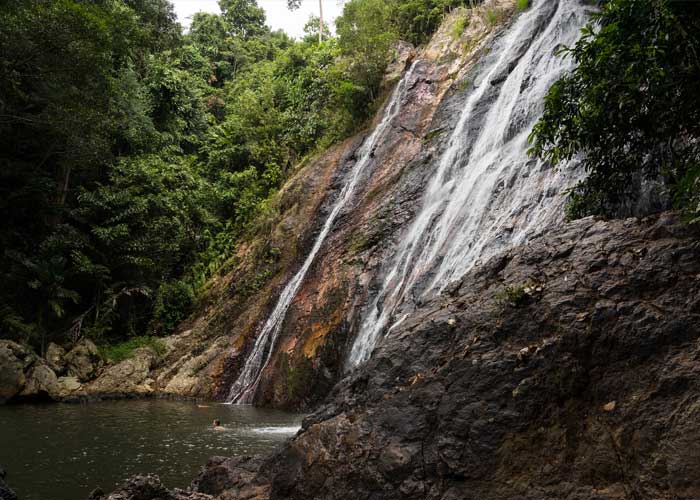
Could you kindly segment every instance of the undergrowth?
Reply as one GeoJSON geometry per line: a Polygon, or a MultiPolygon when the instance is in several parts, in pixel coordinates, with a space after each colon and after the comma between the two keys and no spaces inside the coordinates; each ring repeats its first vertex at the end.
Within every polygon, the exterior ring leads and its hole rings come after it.
{"type": "Polygon", "coordinates": [[[159,356],[164,355],[166,348],[165,344],[161,339],[150,336],[138,336],[117,344],[111,345],[104,345],[99,347],[100,355],[105,359],[113,363],[118,363],[127,359],[133,356],[135,350],[139,348],[146,347],[150,348],[159,356]]]}

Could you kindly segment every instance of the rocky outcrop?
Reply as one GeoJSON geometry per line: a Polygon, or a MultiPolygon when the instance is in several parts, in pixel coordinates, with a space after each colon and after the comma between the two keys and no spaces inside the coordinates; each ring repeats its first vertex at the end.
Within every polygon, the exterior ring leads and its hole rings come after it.
{"type": "Polygon", "coordinates": [[[269,481],[259,479],[259,473],[263,464],[262,458],[258,456],[254,457],[243,456],[231,458],[219,457],[212,457],[208,462],[199,476],[191,485],[190,491],[211,495],[218,498],[260,500],[269,499],[270,487],[269,481]]]}
{"type": "Polygon", "coordinates": [[[409,498],[485,500],[518,499],[685,500],[700,498],[700,271],[700,226],[688,226],[674,213],[654,217],[607,222],[590,218],[576,221],[484,262],[436,299],[426,303],[384,339],[368,364],[341,382],[317,412],[305,420],[302,431],[279,452],[261,462],[256,459],[212,459],[190,490],[217,498],[330,499],[392,499],[409,498]]]}
{"type": "Polygon", "coordinates": [[[150,378],[150,373],[157,360],[157,355],[151,348],[137,348],[131,357],[115,365],[107,367],[98,378],[84,387],[85,393],[99,395],[103,397],[129,397],[153,394],[155,381],[150,378]]]}
{"type": "Polygon", "coordinates": [[[140,348],[135,350],[129,358],[116,364],[106,366],[94,344],[88,340],[82,340],[66,354],[64,350],[54,344],[50,345],[45,359],[36,355],[28,348],[10,341],[0,341],[0,404],[11,400],[22,401],[41,400],[68,401],[140,397],[155,395],[157,382],[150,377],[159,357],[151,348],[140,348]]]}
{"type": "Polygon", "coordinates": [[[29,398],[42,396],[53,398],[58,397],[59,388],[57,376],[44,360],[39,358],[34,363],[32,367],[29,371],[26,378],[26,382],[19,396],[29,398]]]}
{"type": "Polygon", "coordinates": [[[543,499],[700,499],[700,320],[700,227],[687,227],[671,213],[658,218],[609,222],[587,219],[571,223],[558,232],[498,256],[483,264],[389,335],[366,367],[337,387],[332,401],[305,422],[303,432],[266,466],[273,471],[271,498],[366,498],[543,499]]]}
{"type": "Polygon", "coordinates": [[[0,340],[0,404],[16,399],[47,399],[58,398],[60,387],[56,375],[45,360],[35,355],[29,348],[8,340],[0,340]]]}

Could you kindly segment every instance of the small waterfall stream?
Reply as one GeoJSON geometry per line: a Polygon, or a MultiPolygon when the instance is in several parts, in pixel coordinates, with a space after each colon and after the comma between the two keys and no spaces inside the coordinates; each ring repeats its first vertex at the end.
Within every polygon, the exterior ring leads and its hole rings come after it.
{"type": "Polygon", "coordinates": [[[560,194],[580,174],[569,169],[555,170],[527,156],[527,137],[543,110],[544,98],[552,83],[571,67],[571,61],[556,55],[558,47],[574,44],[587,19],[586,8],[579,0],[535,0],[530,9],[520,14],[510,27],[495,40],[490,53],[483,58],[458,121],[425,191],[421,208],[410,226],[400,239],[393,258],[385,270],[386,274],[380,291],[367,310],[348,360],[349,369],[368,360],[379,338],[406,319],[416,302],[440,292],[483,260],[510,246],[519,244],[563,217],[563,198],[560,194]]]}
{"type": "Polygon", "coordinates": [[[385,109],[382,120],[362,146],[358,152],[358,160],[349,173],[344,185],[311,250],[298,272],[287,284],[280,295],[276,305],[257,337],[252,350],[237,379],[231,387],[227,403],[246,404],[252,403],[262,375],[272,356],[282,324],[288,310],[317,254],[321,248],[337,217],[352,197],[366,168],[372,161],[374,149],[401,110],[401,104],[414,71],[415,61],[397,85],[385,109]]]}

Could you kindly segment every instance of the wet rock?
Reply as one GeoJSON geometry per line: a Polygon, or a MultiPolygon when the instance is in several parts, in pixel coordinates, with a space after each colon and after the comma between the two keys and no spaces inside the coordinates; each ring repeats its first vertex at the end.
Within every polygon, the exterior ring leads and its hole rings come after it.
{"type": "Polygon", "coordinates": [[[93,342],[87,339],[82,339],[79,343],[72,348],[65,356],[65,362],[68,374],[77,378],[82,382],[87,382],[96,376],[101,365],[102,361],[97,348],[93,342]]]}
{"type": "Polygon", "coordinates": [[[46,352],[45,358],[50,367],[58,377],[64,374],[66,369],[66,361],[65,359],[66,353],[65,349],[54,343],[49,343],[46,352]]]}
{"type": "Polygon", "coordinates": [[[326,404],[305,420],[302,432],[261,468],[252,483],[271,482],[270,498],[300,499],[315,498],[351,499],[444,498],[476,500],[557,498],[561,500],[651,498],[700,499],[700,430],[697,425],[700,391],[700,315],[688,307],[688,298],[700,295],[700,230],[667,216],[630,221],[576,221],[483,264],[463,278],[454,292],[428,301],[384,340],[368,364],[339,384],[326,404]],[[496,299],[503,283],[528,283],[547,283],[533,300],[518,308],[505,307],[496,299]],[[602,247],[618,255],[636,255],[634,259],[607,259],[605,265],[590,266],[599,260],[602,247]],[[668,254],[688,267],[669,266],[668,254]],[[634,254],[634,248],[648,248],[644,255],[634,254]],[[666,228],[663,238],[659,239],[658,224],[666,228]]]}

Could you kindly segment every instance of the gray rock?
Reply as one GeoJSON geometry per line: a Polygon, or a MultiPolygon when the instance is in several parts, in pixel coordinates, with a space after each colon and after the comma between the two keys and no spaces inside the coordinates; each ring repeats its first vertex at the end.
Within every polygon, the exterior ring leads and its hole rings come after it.
{"type": "MultiPolygon", "coordinates": [[[[700,310],[693,306],[700,292],[700,226],[689,226],[667,215],[640,220],[603,222],[592,219],[577,220],[486,262],[466,275],[449,293],[428,301],[382,341],[370,362],[337,385],[330,399],[303,423],[303,431],[248,479],[248,486],[270,484],[272,499],[439,498],[481,500],[558,498],[564,500],[625,500],[629,498],[700,499],[700,362],[700,310]],[[498,299],[505,287],[536,282],[542,290],[516,306],[498,299]]],[[[234,499],[243,486],[231,482],[231,467],[218,460],[202,475],[216,491],[226,486],[234,499]]]]}
{"type": "Polygon", "coordinates": [[[90,394],[115,396],[122,395],[143,395],[152,393],[154,389],[154,382],[149,376],[151,370],[155,364],[157,355],[151,348],[137,348],[131,357],[115,365],[106,368],[97,379],[87,385],[84,389],[90,394]]]}
{"type": "Polygon", "coordinates": [[[57,384],[56,391],[55,395],[56,399],[61,399],[68,398],[80,392],[82,388],[82,386],[77,377],[61,377],[57,379],[57,384]]]}
{"type": "Polygon", "coordinates": [[[65,349],[54,343],[49,343],[46,353],[45,358],[51,368],[58,377],[64,374],[66,369],[66,361],[65,359],[66,353],[65,349]]]}
{"type": "Polygon", "coordinates": [[[26,374],[26,382],[24,387],[20,394],[23,397],[47,397],[54,398],[58,397],[59,391],[58,380],[56,375],[46,362],[38,357],[34,364],[26,374]]]}
{"type": "Polygon", "coordinates": [[[82,382],[87,382],[96,376],[101,365],[102,361],[97,348],[93,342],[87,339],[83,339],[64,356],[68,374],[76,377],[82,382]]]}

